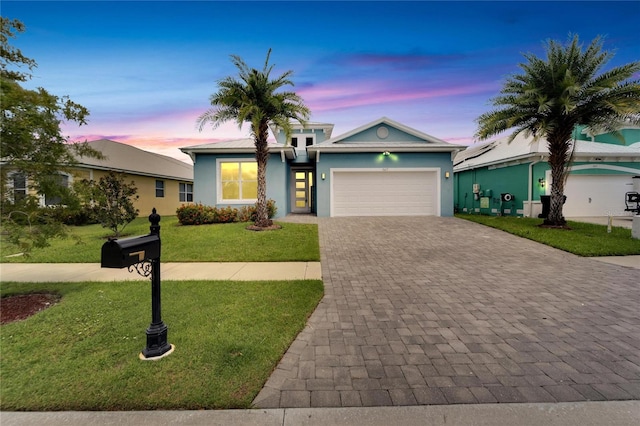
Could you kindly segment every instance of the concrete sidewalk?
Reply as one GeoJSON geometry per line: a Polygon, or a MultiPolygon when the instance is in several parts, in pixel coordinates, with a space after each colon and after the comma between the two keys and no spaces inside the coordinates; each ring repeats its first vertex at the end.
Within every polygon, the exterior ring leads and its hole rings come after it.
{"type": "MultiPolygon", "coordinates": [[[[204,262],[200,263],[161,263],[161,280],[236,280],[240,281],[259,280],[280,280],[321,279],[321,267],[320,262],[231,262],[225,263],[204,262]]],[[[126,269],[101,268],[99,264],[80,263],[62,264],[50,264],[6,263],[0,265],[0,281],[35,282],[67,282],[90,281],[114,281],[147,280],[134,271],[130,272],[126,269]]]]}
{"type": "Polygon", "coordinates": [[[602,425],[615,426],[637,425],[640,418],[640,401],[619,401],[615,402],[592,402],[570,403],[451,405],[395,407],[346,408],[305,408],[238,410],[159,411],[102,412],[0,412],[0,420],[3,426],[37,426],[45,424],[49,426],[134,425],[142,426],[169,425],[249,425],[292,426],[315,425],[323,426],[340,425],[351,425],[386,426],[390,425],[417,426],[471,425],[478,426],[598,426],[602,425]]]}
{"type": "MultiPolygon", "coordinates": [[[[201,262],[197,263],[161,263],[161,279],[166,280],[235,280],[239,281],[260,280],[286,280],[309,279],[322,279],[321,262],[316,262],[201,262]]],[[[33,282],[68,282],[91,281],[125,281],[146,280],[134,271],[130,272],[126,269],[101,268],[99,264],[89,263],[52,264],[8,263],[0,263],[0,281],[33,282]]],[[[590,258],[602,262],[640,269],[640,256],[609,256],[590,258]]]]}

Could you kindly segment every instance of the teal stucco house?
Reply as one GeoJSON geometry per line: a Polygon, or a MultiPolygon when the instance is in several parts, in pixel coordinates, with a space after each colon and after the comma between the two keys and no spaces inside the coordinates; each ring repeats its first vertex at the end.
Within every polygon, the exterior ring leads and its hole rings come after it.
{"type": "MultiPolygon", "coordinates": [[[[551,175],[548,160],[547,142],[543,139],[535,141],[520,134],[510,144],[507,137],[491,142],[471,147],[457,154],[454,160],[455,208],[459,211],[495,215],[510,215],[537,217],[542,211],[541,196],[550,194],[551,175]]],[[[564,217],[625,216],[633,214],[625,210],[625,194],[634,190],[632,178],[640,174],[640,128],[632,127],[622,129],[617,136],[611,133],[591,134],[581,127],[574,130],[574,159],[565,187],[566,200],[563,210],[564,217]]]]}
{"type": "MultiPolygon", "coordinates": [[[[270,155],[267,167],[267,197],[274,200],[278,209],[277,217],[298,213],[315,214],[320,217],[347,216],[388,216],[413,215],[452,216],[454,211],[453,158],[463,147],[449,143],[411,128],[388,118],[384,117],[333,138],[333,124],[309,122],[304,126],[295,123],[288,139],[282,130],[276,127],[270,128],[276,140],[269,145],[270,155]]],[[[252,138],[180,148],[185,153],[191,156],[194,164],[194,201],[217,207],[249,205],[255,203],[257,195],[257,169],[252,138]]]]}

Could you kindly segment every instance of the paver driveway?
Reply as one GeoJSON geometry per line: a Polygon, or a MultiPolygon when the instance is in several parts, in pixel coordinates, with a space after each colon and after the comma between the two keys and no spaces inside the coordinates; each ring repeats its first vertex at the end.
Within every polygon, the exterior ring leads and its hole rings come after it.
{"type": "Polygon", "coordinates": [[[257,407],[375,406],[462,403],[537,402],[640,399],[640,271],[583,258],[460,219],[431,217],[385,218],[319,218],[319,227],[325,296],[302,333],[298,336],[254,402],[257,407]]]}

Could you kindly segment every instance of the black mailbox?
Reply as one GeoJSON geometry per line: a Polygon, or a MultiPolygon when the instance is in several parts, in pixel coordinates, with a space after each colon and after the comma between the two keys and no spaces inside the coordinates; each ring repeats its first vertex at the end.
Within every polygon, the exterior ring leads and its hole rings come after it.
{"type": "Polygon", "coordinates": [[[160,240],[159,235],[153,234],[141,236],[131,238],[110,240],[103,244],[101,255],[101,267],[106,268],[123,268],[128,267],[146,260],[158,259],[160,256],[160,240]]]}

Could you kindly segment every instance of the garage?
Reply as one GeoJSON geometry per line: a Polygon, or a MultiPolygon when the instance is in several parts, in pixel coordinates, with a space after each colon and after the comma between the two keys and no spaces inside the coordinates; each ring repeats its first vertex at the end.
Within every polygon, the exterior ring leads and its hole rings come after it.
{"type": "Polygon", "coordinates": [[[332,170],[331,205],[331,216],[440,216],[439,198],[440,194],[438,178],[439,174],[437,169],[394,169],[340,170],[332,170]]]}
{"type": "Polygon", "coordinates": [[[620,216],[629,215],[629,212],[624,212],[625,204],[625,193],[632,190],[632,175],[584,175],[570,174],[565,185],[565,192],[567,199],[563,209],[563,216],[568,217],[613,216],[620,216]]]}

